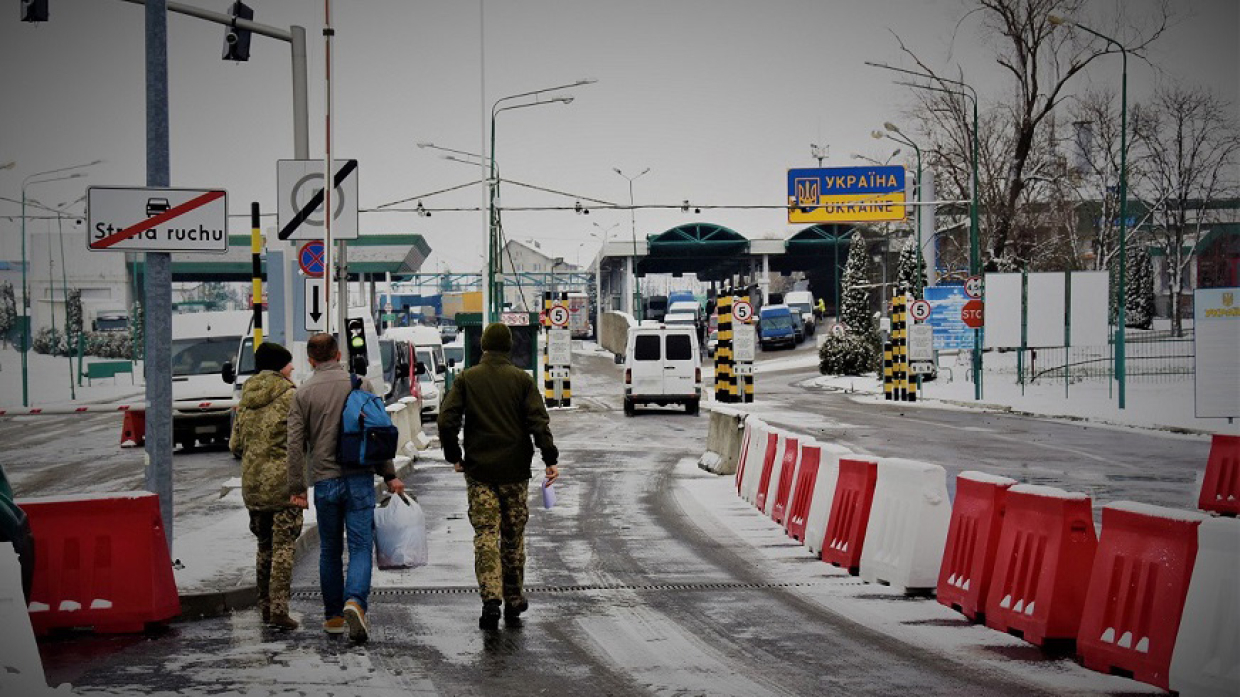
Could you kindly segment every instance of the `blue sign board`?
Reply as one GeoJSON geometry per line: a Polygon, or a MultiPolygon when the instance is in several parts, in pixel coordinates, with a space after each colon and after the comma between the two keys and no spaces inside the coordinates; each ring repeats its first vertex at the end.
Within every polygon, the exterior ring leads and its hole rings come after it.
{"type": "Polygon", "coordinates": [[[932,308],[930,316],[926,322],[934,328],[934,348],[941,350],[959,349],[972,350],[974,346],[975,331],[963,322],[961,315],[962,308],[970,299],[965,292],[964,285],[940,285],[924,287],[924,296],[932,308]]]}
{"type": "Polygon", "coordinates": [[[300,269],[309,276],[318,277],[322,276],[325,270],[325,253],[323,241],[315,240],[303,244],[299,250],[298,258],[300,269]]]}
{"type": "Polygon", "coordinates": [[[900,221],[906,219],[905,185],[905,170],[903,166],[883,166],[828,168],[811,168],[789,169],[787,173],[787,195],[789,223],[818,223],[900,221]]]}

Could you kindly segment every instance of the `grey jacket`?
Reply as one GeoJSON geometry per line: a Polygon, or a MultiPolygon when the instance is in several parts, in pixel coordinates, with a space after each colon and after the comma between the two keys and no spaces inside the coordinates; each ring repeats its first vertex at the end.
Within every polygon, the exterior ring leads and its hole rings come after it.
{"type": "MultiPolygon", "coordinates": [[[[352,468],[347,472],[337,463],[336,456],[342,411],[351,388],[350,375],[339,361],[327,361],[315,367],[314,374],[297,389],[288,417],[288,460],[290,495],[301,495],[307,491],[307,469],[309,474],[309,482],[314,483],[361,472],[352,468]]],[[[395,477],[394,463],[389,460],[375,468],[375,473],[381,475],[386,481],[395,477]]],[[[373,393],[373,389],[367,380],[362,379],[362,388],[373,393]]]]}

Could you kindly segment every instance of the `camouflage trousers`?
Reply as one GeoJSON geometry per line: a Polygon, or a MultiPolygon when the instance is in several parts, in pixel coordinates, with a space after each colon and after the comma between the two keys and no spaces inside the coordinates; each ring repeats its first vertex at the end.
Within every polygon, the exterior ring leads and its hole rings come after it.
{"type": "Polygon", "coordinates": [[[500,599],[514,603],[522,601],[525,558],[524,532],[529,516],[528,502],[529,480],[507,484],[488,484],[477,481],[467,476],[468,515],[475,532],[474,538],[475,572],[483,601],[500,599]]]}
{"type": "Polygon", "coordinates": [[[259,607],[274,615],[287,614],[289,609],[289,600],[294,559],[294,545],[303,527],[303,509],[296,507],[288,507],[277,510],[249,510],[250,530],[257,537],[256,574],[259,607]]]}

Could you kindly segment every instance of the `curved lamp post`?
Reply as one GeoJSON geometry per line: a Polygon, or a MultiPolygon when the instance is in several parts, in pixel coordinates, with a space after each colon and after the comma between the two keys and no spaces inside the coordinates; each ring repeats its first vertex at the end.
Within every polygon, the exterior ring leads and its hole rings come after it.
{"type": "Polygon", "coordinates": [[[894,124],[890,122],[884,122],[884,131],[874,130],[871,135],[877,139],[886,138],[911,147],[915,150],[917,162],[916,179],[917,205],[914,210],[914,223],[916,230],[917,258],[917,276],[915,280],[916,296],[920,299],[923,294],[922,280],[924,271],[921,232],[922,200],[922,160],[920,147],[906,135],[894,124]]]}
{"type": "Polygon", "coordinates": [[[1121,144],[1119,180],[1120,218],[1118,235],[1119,259],[1117,298],[1117,326],[1115,346],[1115,357],[1118,407],[1123,410],[1126,405],[1126,273],[1127,183],[1126,157],[1127,153],[1127,61],[1128,49],[1116,40],[1078,23],[1074,20],[1050,14],[1047,19],[1053,25],[1079,29],[1103,40],[1119,49],[1122,57],[1121,96],[1121,144]]]}
{"type": "Polygon", "coordinates": [[[633,182],[650,171],[649,166],[637,175],[630,177],[626,175],[618,168],[612,168],[616,173],[628,180],[629,186],[632,242],[633,246],[630,262],[630,279],[632,286],[631,301],[632,305],[630,314],[640,322],[642,318],[641,295],[636,275],[636,261],[637,251],[635,227],[635,210],[634,205],[633,182]]]}

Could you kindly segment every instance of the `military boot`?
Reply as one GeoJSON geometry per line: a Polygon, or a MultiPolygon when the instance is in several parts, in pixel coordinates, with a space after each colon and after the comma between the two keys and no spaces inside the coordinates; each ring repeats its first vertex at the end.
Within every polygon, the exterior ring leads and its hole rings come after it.
{"type": "Polygon", "coordinates": [[[479,628],[483,630],[497,630],[501,613],[501,601],[497,599],[493,600],[488,600],[484,602],[483,610],[479,622],[479,628]]]}

